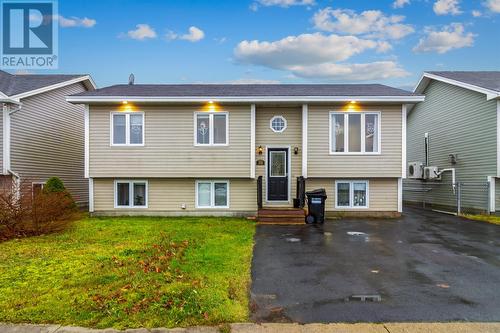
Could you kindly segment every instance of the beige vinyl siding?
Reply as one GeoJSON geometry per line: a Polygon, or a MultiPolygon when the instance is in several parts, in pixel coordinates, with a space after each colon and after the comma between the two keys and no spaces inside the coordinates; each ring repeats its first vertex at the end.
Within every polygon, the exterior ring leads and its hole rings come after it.
{"type": "MultiPolygon", "coordinates": [[[[296,178],[302,175],[302,107],[261,107],[257,106],[256,111],[256,147],[262,146],[265,150],[261,156],[256,151],[256,161],[261,159],[266,161],[266,146],[281,147],[290,147],[291,168],[289,175],[291,183],[291,188],[289,200],[291,203],[296,193],[296,178]],[[275,116],[283,116],[287,122],[287,127],[284,132],[280,133],[273,132],[270,127],[270,120],[275,116]],[[296,156],[293,151],[295,146],[299,148],[299,152],[296,156]]],[[[267,165],[256,165],[256,176],[263,176],[263,200],[266,201],[266,171],[267,165]]]]}
{"type": "Polygon", "coordinates": [[[124,147],[110,146],[110,112],[119,110],[120,106],[90,106],[90,177],[137,177],[141,178],[160,177],[250,177],[250,105],[230,106],[220,106],[220,111],[225,111],[229,113],[229,146],[215,147],[202,147],[194,145],[194,113],[202,110],[202,105],[180,106],[152,106],[138,105],[134,108],[145,113],[144,127],[145,135],[145,145],[138,147],[124,147]]]}
{"type": "MultiPolygon", "coordinates": [[[[408,115],[407,136],[407,162],[418,161],[425,162],[424,138],[425,132],[429,133],[429,164],[443,169],[448,168],[456,168],[456,180],[465,183],[462,189],[462,207],[487,210],[488,194],[486,186],[487,176],[496,176],[497,138],[497,123],[496,100],[487,101],[485,95],[480,93],[445,83],[432,80],[424,92],[426,98],[425,102],[417,104],[408,115]],[[457,165],[450,164],[449,154],[458,154],[457,165]]],[[[456,197],[451,189],[451,177],[448,173],[443,175],[442,181],[430,185],[418,180],[405,180],[404,200],[451,207],[456,207],[456,197]],[[416,188],[433,189],[425,194],[414,190],[416,188]]]]}
{"type": "Polygon", "coordinates": [[[329,212],[350,211],[390,212],[397,212],[398,206],[398,180],[395,178],[363,178],[358,180],[368,180],[369,184],[369,208],[353,209],[348,209],[344,208],[340,209],[335,209],[335,202],[336,198],[335,191],[335,180],[354,180],[351,178],[340,178],[336,179],[326,178],[308,178],[306,182],[306,191],[322,188],[326,190],[328,198],[327,197],[325,210],[329,212]]]}
{"type": "MultiPolygon", "coordinates": [[[[247,179],[220,179],[229,181],[229,208],[225,209],[213,208],[215,209],[196,209],[195,204],[196,200],[195,195],[196,191],[195,186],[196,179],[175,178],[158,178],[148,179],[148,208],[144,209],[140,209],[114,208],[114,179],[109,179],[94,179],[94,207],[96,213],[103,212],[110,212],[127,214],[130,213],[143,213],[152,214],[164,212],[192,213],[197,212],[205,215],[218,214],[225,212],[229,214],[238,212],[247,213],[252,213],[257,210],[256,195],[256,184],[255,180],[247,179]],[[186,210],[181,209],[182,204],[186,204],[186,210]]],[[[215,177],[209,180],[217,180],[215,177]]]]}
{"type": "Polygon", "coordinates": [[[329,144],[329,127],[330,119],[328,114],[332,111],[342,111],[345,107],[341,105],[309,105],[308,120],[308,177],[398,177],[402,176],[402,105],[358,106],[359,111],[381,111],[381,155],[331,155],[329,144]]]}
{"type": "Polygon", "coordinates": [[[32,182],[43,182],[53,176],[60,177],[77,202],[85,205],[88,201],[88,182],[84,177],[84,107],[80,105],[73,105],[65,101],[65,96],[81,92],[86,90],[82,83],[77,83],[68,86],[22,99],[22,109],[11,115],[11,168],[14,172],[19,173],[23,181],[32,182]]]}

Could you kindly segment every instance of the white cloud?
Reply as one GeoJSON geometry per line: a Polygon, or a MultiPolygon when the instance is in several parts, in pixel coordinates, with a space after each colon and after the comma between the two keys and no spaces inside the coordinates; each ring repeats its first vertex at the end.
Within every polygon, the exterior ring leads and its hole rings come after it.
{"type": "Polygon", "coordinates": [[[154,29],[152,28],[147,24],[137,24],[135,30],[128,31],[127,34],[128,37],[137,40],[153,39],[157,37],[157,35],[154,29]]]}
{"type": "Polygon", "coordinates": [[[252,41],[243,41],[238,44],[235,50],[235,57],[241,62],[256,64],[270,67],[289,66],[297,64],[314,64],[319,62],[336,61],[342,61],[347,59],[368,49],[375,49],[380,45],[377,42],[352,36],[324,35],[320,33],[304,34],[296,36],[289,36],[280,40],[272,42],[254,40],[252,41]]]}
{"type": "Polygon", "coordinates": [[[410,0],[395,0],[392,6],[394,7],[392,8],[402,8],[406,5],[410,4],[410,0]]]}
{"type": "Polygon", "coordinates": [[[258,0],[256,1],[250,5],[250,9],[254,11],[258,10],[259,6],[267,7],[276,6],[286,8],[293,6],[310,6],[315,5],[315,0],[258,0]]]}
{"type": "MultiPolygon", "coordinates": [[[[61,15],[52,15],[53,20],[58,21],[60,26],[64,28],[78,27],[89,28],[94,27],[97,23],[95,19],[91,19],[86,17],[81,18],[74,16],[67,18],[61,15]]],[[[38,25],[42,23],[44,17],[38,12],[32,12],[29,16],[29,21],[35,25],[38,25]]],[[[50,18],[50,16],[47,17],[50,18]]]]}
{"type": "Polygon", "coordinates": [[[433,8],[434,12],[438,15],[457,15],[462,13],[462,12],[459,5],[459,0],[437,0],[434,4],[433,8]]]}
{"type": "Polygon", "coordinates": [[[489,9],[494,12],[499,13],[500,13],[500,0],[486,0],[483,4],[489,9]]]}
{"type": "Polygon", "coordinates": [[[345,34],[364,35],[368,37],[373,37],[395,39],[400,39],[414,32],[414,28],[409,25],[403,24],[405,17],[398,15],[386,16],[383,12],[376,10],[363,11],[360,15],[351,10],[345,9],[333,9],[329,7],[320,10],[314,15],[312,20],[316,28],[320,30],[345,34]]]}
{"type": "Polygon", "coordinates": [[[197,42],[201,40],[205,37],[205,32],[200,29],[194,26],[192,26],[188,29],[188,33],[180,35],[177,34],[171,31],[168,32],[166,37],[170,40],[176,40],[174,39],[184,40],[192,42],[197,42]]]}
{"type": "Polygon", "coordinates": [[[64,17],[58,14],[57,18],[59,21],[59,25],[62,27],[79,27],[90,28],[96,25],[96,20],[85,17],[84,18],[80,18],[73,16],[69,18],[64,17]]]}
{"type": "Polygon", "coordinates": [[[378,61],[378,62],[355,64],[343,64],[327,63],[314,66],[296,66],[290,69],[294,75],[305,78],[310,78],[329,79],[351,81],[365,81],[404,77],[410,74],[402,68],[396,63],[392,61],[378,61]]]}
{"type": "Polygon", "coordinates": [[[447,52],[453,49],[457,49],[466,47],[470,47],[473,45],[475,36],[473,33],[465,33],[465,29],[463,25],[459,23],[453,23],[444,27],[441,31],[437,31],[430,29],[427,30],[427,35],[425,38],[421,38],[417,46],[413,48],[413,52],[436,52],[442,54],[447,52]]]}
{"type": "Polygon", "coordinates": [[[272,42],[253,40],[240,42],[234,50],[235,59],[242,63],[258,65],[274,69],[288,71],[297,76],[307,78],[317,78],[339,80],[361,80],[384,79],[390,77],[399,77],[408,74],[394,62],[390,61],[364,64],[355,64],[339,63],[365,51],[370,50],[381,51],[388,50],[391,46],[386,42],[378,42],[353,36],[324,35],[320,33],[315,33],[288,37],[272,42]]]}
{"type": "Polygon", "coordinates": [[[473,17],[481,17],[482,15],[481,11],[477,10],[473,10],[472,13],[473,17]]]}

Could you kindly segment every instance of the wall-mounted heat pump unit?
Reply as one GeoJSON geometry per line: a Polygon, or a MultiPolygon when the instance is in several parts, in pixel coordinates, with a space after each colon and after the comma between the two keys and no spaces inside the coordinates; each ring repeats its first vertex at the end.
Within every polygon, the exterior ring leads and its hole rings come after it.
{"type": "Polygon", "coordinates": [[[408,172],[407,174],[409,179],[423,179],[424,177],[424,164],[421,162],[409,162],[408,165],[408,172]]]}
{"type": "Polygon", "coordinates": [[[437,180],[441,179],[438,167],[434,166],[424,167],[424,179],[431,180],[437,180]]]}

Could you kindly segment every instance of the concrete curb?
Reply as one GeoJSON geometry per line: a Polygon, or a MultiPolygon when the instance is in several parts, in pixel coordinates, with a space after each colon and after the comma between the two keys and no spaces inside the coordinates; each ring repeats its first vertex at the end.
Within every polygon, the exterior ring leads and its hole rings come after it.
{"type": "MultiPolygon", "coordinates": [[[[500,332],[500,323],[395,323],[379,324],[363,323],[349,324],[345,323],[325,324],[311,324],[301,325],[296,323],[292,324],[267,323],[263,324],[244,323],[229,324],[232,333],[439,333],[443,332],[450,333],[466,333],[470,332],[479,333],[496,333],[500,332]]],[[[92,329],[80,327],[74,327],[54,325],[4,324],[0,324],[0,333],[218,333],[222,330],[218,327],[209,327],[205,326],[184,328],[176,328],[170,329],[164,328],[144,329],[146,328],[132,329],[128,329],[123,331],[112,329],[92,329]]]]}

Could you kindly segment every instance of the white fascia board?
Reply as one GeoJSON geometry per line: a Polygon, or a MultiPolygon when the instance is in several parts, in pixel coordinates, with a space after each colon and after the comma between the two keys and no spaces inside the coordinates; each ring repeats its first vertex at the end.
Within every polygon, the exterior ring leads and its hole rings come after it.
{"type": "Polygon", "coordinates": [[[437,75],[424,72],[421,78],[415,88],[414,93],[422,94],[425,89],[431,80],[434,80],[446,83],[460,87],[470,90],[485,94],[488,101],[489,100],[494,99],[500,97],[500,92],[485,88],[470,84],[455,80],[447,78],[437,75]]]}
{"type": "Polygon", "coordinates": [[[66,101],[73,103],[120,103],[124,101],[140,103],[163,103],[167,102],[184,103],[197,102],[204,103],[208,101],[212,101],[222,103],[229,102],[237,103],[280,102],[298,102],[302,103],[313,102],[348,102],[354,100],[358,102],[383,102],[406,103],[416,103],[424,101],[425,96],[336,96],[332,97],[324,96],[270,96],[256,97],[252,96],[218,97],[209,96],[203,97],[185,97],[153,96],[144,97],[142,96],[67,96],[66,101]]]}
{"type": "Polygon", "coordinates": [[[40,88],[19,94],[11,96],[12,99],[18,100],[35,95],[46,92],[73,84],[80,82],[87,82],[95,90],[97,87],[92,79],[88,74],[84,76],[78,77],[73,79],[40,88]]]}

